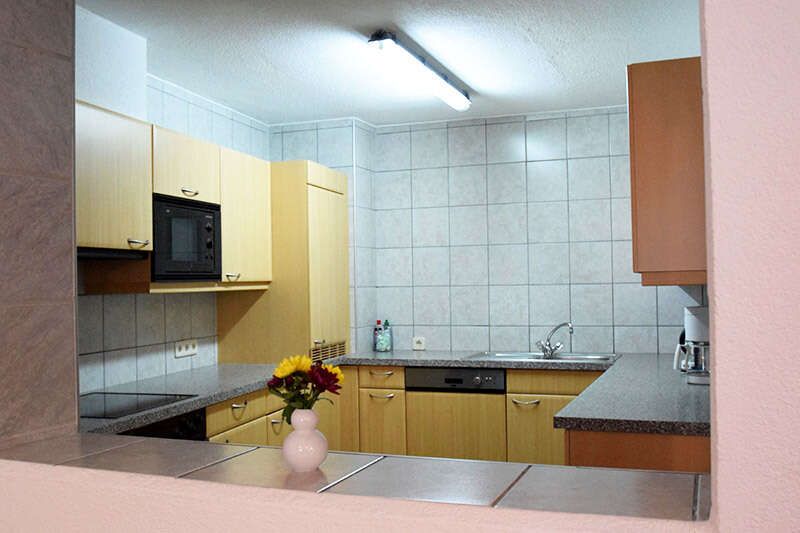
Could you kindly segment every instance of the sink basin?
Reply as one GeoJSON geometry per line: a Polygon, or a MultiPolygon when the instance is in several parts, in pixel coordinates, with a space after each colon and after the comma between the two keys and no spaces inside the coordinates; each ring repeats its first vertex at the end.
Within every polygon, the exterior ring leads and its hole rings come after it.
{"type": "Polygon", "coordinates": [[[616,354],[592,354],[570,353],[558,353],[547,359],[541,352],[480,352],[469,356],[465,359],[484,359],[495,360],[518,361],[542,361],[555,362],[559,361],[570,362],[578,362],[582,361],[589,362],[601,362],[614,360],[616,354]]]}

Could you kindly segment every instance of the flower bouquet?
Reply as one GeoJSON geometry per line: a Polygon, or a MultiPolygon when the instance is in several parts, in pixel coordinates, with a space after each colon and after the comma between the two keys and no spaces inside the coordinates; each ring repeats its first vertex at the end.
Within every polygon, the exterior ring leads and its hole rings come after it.
{"type": "Polygon", "coordinates": [[[328,446],[326,438],[316,428],[319,419],[312,409],[318,400],[325,400],[333,403],[331,399],[321,395],[327,392],[338,395],[344,378],[342,371],[336,367],[312,361],[310,357],[303,355],[296,355],[284,359],[277,367],[272,378],[268,383],[269,392],[283,398],[286,405],[281,417],[292,426],[293,430],[284,441],[282,451],[284,459],[295,472],[307,472],[315,470],[326,459],[328,446]]]}

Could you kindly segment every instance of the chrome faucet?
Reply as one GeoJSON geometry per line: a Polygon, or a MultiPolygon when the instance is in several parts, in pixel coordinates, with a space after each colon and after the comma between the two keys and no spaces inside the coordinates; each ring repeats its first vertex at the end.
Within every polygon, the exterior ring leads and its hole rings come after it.
{"type": "Polygon", "coordinates": [[[569,328],[570,335],[572,335],[574,331],[573,326],[570,322],[563,322],[552,328],[544,340],[537,341],[537,346],[542,352],[544,358],[546,359],[553,358],[563,347],[562,343],[558,342],[554,345],[551,344],[551,338],[558,330],[565,326],[569,328]]]}

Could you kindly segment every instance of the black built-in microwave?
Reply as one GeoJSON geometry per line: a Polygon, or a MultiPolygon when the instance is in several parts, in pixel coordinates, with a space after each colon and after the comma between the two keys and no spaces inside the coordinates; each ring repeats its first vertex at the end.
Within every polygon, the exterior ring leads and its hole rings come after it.
{"type": "Polygon", "coordinates": [[[221,280],[221,238],[220,205],[159,195],[154,195],[153,205],[154,243],[152,261],[152,281],[199,280],[221,280]]]}

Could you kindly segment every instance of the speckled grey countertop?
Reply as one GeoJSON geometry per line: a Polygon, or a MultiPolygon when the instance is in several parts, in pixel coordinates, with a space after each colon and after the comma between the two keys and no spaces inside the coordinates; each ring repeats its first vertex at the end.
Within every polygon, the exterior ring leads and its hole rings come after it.
{"type": "Polygon", "coordinates": [[[613,366],[613,361],[570,361],[552,360],[542,361],[498,359],[486,354],[476,357],[477,351],[442,351],[428,350],[422,351],[396,350],[391,352],[360,352],[348,354],[331,360],[331,364],[346,365],[364,365],[414,367],[457,367],[480,368],[523,369],[554,370],[579,370],[592,371],[605,370],[613,366]]]}
{"type": "Polygon", "coordinates": [[[106,388],[95,392],[112,392],[121,393],[130,392],[168,394],[182,394],[195,396],[177,402],[115,419],[80,418],[80,432],[103,433],[119,433],[145,426],[149,424],[197,410],[222,401],[266,387],[267,381],[271,378],[275,365],[265,364],[221,364],[169,374],[165,376],[137,381],[106,388]]]}
{"type": "Polygon", "coordinates": [[[554,427],[575,430],[615,432],[628,432],[710,436],[709,386],[687,384],[685,374],[673,370],[671,355],[622,355],[615,364],[554,417],[554,427]]]}

